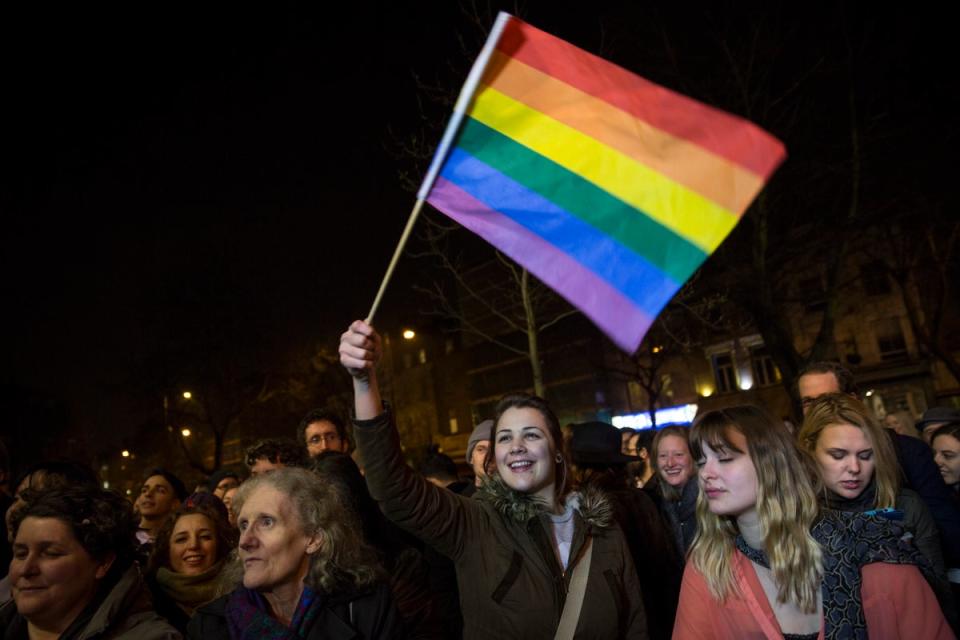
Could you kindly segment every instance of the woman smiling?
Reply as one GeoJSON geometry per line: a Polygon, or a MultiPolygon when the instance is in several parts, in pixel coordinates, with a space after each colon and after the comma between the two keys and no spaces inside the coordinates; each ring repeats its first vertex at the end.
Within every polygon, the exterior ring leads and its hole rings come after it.
{"type": "Polygon", "coordinates": [[[656,500],[674,540],[679,557],[684,558],[695,536],[697,529],[697,520],[695,516],[695,508],[699,491],[696,479],[696,470],[689,446],[689,429],[681,426],[668,426],[658,431],[653,441],[653,453],[657,475],[657,482],[649,484],[648,493],[656,500]]]}
{"type": "Polygon", "coordinates": [[[209,492],[190,495],[168,519],[159,531],[149,564],[148,578],[157,611],[183,632],[197,607],[211,601],[221,595],[221,576],[231,551],[236,545],[236,535],[228,523],[226,509],[219,499],[209,492]]]}
{"type": "Polygon", "coordinates": [[[495,411],[492,448],[486,455],[491,475],[471,499],[432,485],[404,464],[398,433],[380,398],[375,369],[381,353],[379,337],[370,325],[358,320],[341,336],[340,360],[354,378],[356,420],[354,434],[365,468],[369,490],[389,518],[455,561],[464,622],[464,638],[647,638],[647,632],[638,579],[623,536],[612,520],[611,507],[600,493],[573,493],[560,423],[545,402],[537,397],[520,393],[502,398],[495,411]]]}
{"type": "Polygon", "coordinates": [[[135,560],[136,522],[131,506],[122,496],[96,488],[73,487],[46,491],[25,497],[26,504],[12,515],[13,557],[10,568],[14,599],[0,608],[0,630],[6,640],[58,638],[64,640],[166,639],[181,638],[180,634],[155,613],[135,560]]]}

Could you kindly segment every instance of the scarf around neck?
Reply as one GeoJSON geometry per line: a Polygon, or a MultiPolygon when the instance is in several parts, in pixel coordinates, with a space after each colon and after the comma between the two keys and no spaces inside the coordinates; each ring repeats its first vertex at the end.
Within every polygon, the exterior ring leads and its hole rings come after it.
{"type": "Polygon", "coordinates": [[[191,616],[196,608],[218,597],[219,578],[226,561],[225,557],[200,574],[190,575],[175,572],[165,567],[159,568],[156,573],[155,580],[160,589],[191,616]]]}
{"type": "Polygon", "coordinates": [[[847,498],[836,493],[826,488],[824,492],[826,496],[824,503],[828,508],[845,512],[861,512],[870,510],[876,507],[877,488],[875,474],[868,484],[860,494],[854,498],[847,498]]]}
{"type": "MultiPolygon", "coordinates": [[[[862,575],[861,570],[864,565],[877,562],[917,565],[927,576],[930,570],[927,562],[920,552],[904,537],[905,531],[893,522],[878,516],[867,516],[860,512],[825,512],[810,532],[820,545],[823,553],[823,576],[821,584],[825,640],[867,640],[867,632],[861,593],[862,575]]],[[[769,568],[769,561],[764,551],[750,547],[739,533],[736,538],[737,549],[756,564],[769,568]]]]}
{"type": "Polygon", "coordinates": [[[271,615],[267,603],[261,594],[256,591],[241,586],[230,595],[226,604],[226,614],[231,640],[294,640],[307,637],[311,624],[320,610],[320,606],[314,606],[318,601],[318,595],[305,584],[289,627],[282,624],[271,615]]]}

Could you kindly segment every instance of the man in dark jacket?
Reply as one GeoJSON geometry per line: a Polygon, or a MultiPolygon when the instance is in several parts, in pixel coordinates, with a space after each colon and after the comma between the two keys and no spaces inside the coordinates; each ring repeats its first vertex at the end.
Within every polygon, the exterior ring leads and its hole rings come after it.
{"type": "Polygon", "coordinates": [[[581,491],[592,489],[603,491],[612,504],[614,518],[624,533],[640,583],[650,638],[666,640],[671,637],[679,594],[683,565],[665,528],[656,504],[643,490],[629,486],[625,465],[640,458],[620,453],[621,434],[617,428],[603,422],[589,422],[573,425],[570,449],[580,482],[581,491]]]}

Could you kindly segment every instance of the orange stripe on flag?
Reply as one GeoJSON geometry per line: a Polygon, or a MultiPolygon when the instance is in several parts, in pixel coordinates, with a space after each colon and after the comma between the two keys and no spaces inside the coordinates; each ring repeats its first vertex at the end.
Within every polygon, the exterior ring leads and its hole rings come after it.
{"type": "Polygon", "coordinates": [[[713,201],[731,212],[741,214],[764,185],[762,178],[727,159],[684,139],[671,135],[628,113],[498,51],[492,56],[483,80],[485,84],[545,115],[569,126],[624,154],[713,201]]]}
{"type": "Polygon", "coordinates": [[[766,180],[786,155],[781,142],[753,124],[660,86],[517,19],[510,19],[496,46],[499,51],[635,116],[677,137],[689,140],[746,168],[766,180]]]}

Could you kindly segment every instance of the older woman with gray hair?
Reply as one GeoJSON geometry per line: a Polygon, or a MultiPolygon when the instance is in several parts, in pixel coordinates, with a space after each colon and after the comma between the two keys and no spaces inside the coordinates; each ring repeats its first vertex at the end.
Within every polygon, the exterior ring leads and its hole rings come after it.
{"type": "Polygon", "coordinates": [[[325,483],[308,470],[287,467],[254,477],[242,484],[232,502],[240,532],[239,556],[243,569],[243,581],[233,592],[198,609],[187,630],[190,639],[266,639],[347,637],[368,639],[401,637],[398,618],[373,550],[363,542],[360,526],[335,483],[325,483]]]}

